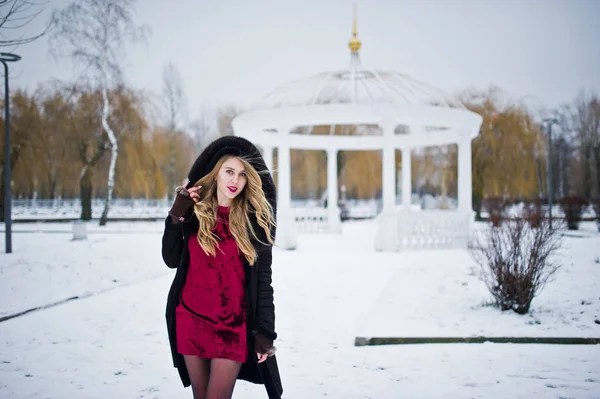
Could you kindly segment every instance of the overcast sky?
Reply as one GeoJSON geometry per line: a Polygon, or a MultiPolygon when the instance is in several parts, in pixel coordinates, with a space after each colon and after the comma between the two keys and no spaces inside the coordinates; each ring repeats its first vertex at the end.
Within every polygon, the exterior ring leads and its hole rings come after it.
{"type": "MultiPolygon", "coordinates": [[[[433,85],[452,94],[469,87],[486,88],[494,84],[515,99],[525,97],[550,108],[573,99],[581,88],[600,91],[600,0],[356,0],[358,12],[358,35],[363,43],[360,53],[365,68],[396,70],[433,85]]],[[[124,63],[127,83],[139,89],[160,93],[163,67],[170,60],[176,65],[182,76],[191,120],[197,116],[202,106],[215,107],[222,104],[250,105],[275,88],[290,81],[325,71],[346,68],[349,62],[348,41],[351,37],[353,0],[238,1],[176,0],[139,0],[136,11],[136,23],[150,26],[151,33],[146,43],[131,46],[124,63]]],[[[47,38],[15,49],[23,58],[14,69],[13,86],[34,89],[38,83],[54,78],[73,80],[79,72],[73,70],[68,60],[55,60],[49,55],[47,38]]],[[[32,32],[44,24],[45,14],[26,28],[32,32]]],[[[66,4],[67,0],[50,0],[48,9],[66,4]]]]}

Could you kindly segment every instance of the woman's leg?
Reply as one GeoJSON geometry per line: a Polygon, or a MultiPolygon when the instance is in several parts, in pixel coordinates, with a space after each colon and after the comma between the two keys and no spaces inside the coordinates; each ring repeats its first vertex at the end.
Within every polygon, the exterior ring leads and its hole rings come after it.
{"type": "Polygon", "coordinates": [[[187,368],[191,383],[194,399],[203,399],[207,398],[207,390],[211,365],[210,359],[206,359],[191,355],[184,355],[184,360],[187,368]]]}
{"type": "Polygon", "coordinates": [[[212,359],[210,366],[210,375],[207,393],[207,399],[231,399],[236,380],[242,365],[242,363],[226,359],[212,359]]]}

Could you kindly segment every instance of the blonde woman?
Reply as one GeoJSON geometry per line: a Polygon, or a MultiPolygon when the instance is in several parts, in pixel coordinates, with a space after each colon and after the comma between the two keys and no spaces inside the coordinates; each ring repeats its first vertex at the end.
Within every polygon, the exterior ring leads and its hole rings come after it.
{"type": "Polygon", "coordinates": [[[246,139],[228,136],[216,140],[201,153],[188,174],[189,184],[185,187],[179,187],[172,207],[166,220],[162,243],[162,256],[168,267],[178,268],[168,296],[166,315],[169,336],[174,365],[178,371],[184,387],[191,385],[194,399],[205,398],[231,398],[236,380],[241,379],[265,385],[269,398],[281,398],[282,388],[273,343],[276,338],[273,293],[271,282],[271,252],[275,234],[276,192],[271,175],[256,147],[246,139]]]}

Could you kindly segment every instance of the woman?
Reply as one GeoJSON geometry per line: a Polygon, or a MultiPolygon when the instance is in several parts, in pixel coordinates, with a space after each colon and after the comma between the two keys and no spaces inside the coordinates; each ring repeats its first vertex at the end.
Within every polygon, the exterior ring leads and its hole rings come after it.
{"type": "Polygon", "coordinates": [[[184,188],[178,188],[176,198],[166,220],[162,243],[162,256],[168,267],[178,268],[168,296],[166,317],[174,365],[178,370],[184,386],[192,386],[194,398],[230,398],[237,378],[265,385],[269,398],[281,398],[282,390],[273,344],[275,338],[273,292],[271,284],[271,251],[275,233],[276,193],[272,178],[258,150],[246,139],[228,136],[216,140],[201,153],[188,174],[189,184],[184,188]]]}

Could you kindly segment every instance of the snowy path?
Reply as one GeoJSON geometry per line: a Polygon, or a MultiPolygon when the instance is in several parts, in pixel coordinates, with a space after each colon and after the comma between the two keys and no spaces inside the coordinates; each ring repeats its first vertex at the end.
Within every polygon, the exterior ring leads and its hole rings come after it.
{"type": "MultiPolygon", "coordinates": [[[[488,344],[478,345],[420,345],[377,347],[353,347],[354,336],[374,317],[403,268],[403,287],[410,287],[411,301],[391,307],[387,325],[378,319],[381,326],[393,330],[397,319],[433,335],[439,328],[435,307],[442,306],[448,320],[471,317],[466,326],[477,328],[477,318],[492,325],[494,332],[508,331],[519,324],[540,333],[549,325],[557,333],[572,330],[597,334],[598,330],[578,329],[579,322],[570,319],[582,294],[586,299],[592,283],[597,287],[598,270],[593,268],[598,238],[571,247],[575,265],[589,259],[584,275],[576,268],[563,275],[564,281],[546,296],[538,298],[543,306],[565,305],[539,324],[485,307],[469,308],[488,299],[469,273],[469,258],[457,251],[432,252],[423,259],[418,253],[386,254],[372,252],[373,223],[344,224],[344,236],[301,236],[297,252],[274,251],[274,284],[276,295],[278,357],[287,398],[532,398],[600,398],[600,346],[578,346],[488,344]],[[455,267],[435,273],[436,262],[451,262],[455,267]],[[440,297],[450,298],[445,305],[440,297]]],[[[160,261],[160,224],[147,225],[155,234],[94,234],[85,242],[71,242],[61,234],[25,233],[17,241],[14,255],[2,255],[0,292],[3,310],[20,308],[18,302],[37,303],[72,293],[99,292],[120,283],[116,289],[0,323],[0,398],[191,398],[191,391],[182,389],[176,371],[172,368],[164,321],[165,298],[173,275],[160,261]]],[[[240,382],[234,398],[265,398],[264,388],[240,382]]],[[[599,298],[591,298],[588,308],[595,309],[599,298]]],[[[139,230],[136,224],[118,229],[139,230]]],[[[465,329],[464,333],[479,333],[465,329]]]]}
{"type": "MultiPolygon", "coordinates": [[[[382,347],[356,348],[345,338],[343,308],[329,314],[330,323],[323,326],[307,325],[306,314],[319,309],[314,305],[295,316],[296,323],[287,327],[281,321],[280,334],[286,338],[278,341],[280,365],[288,398],[313,398],[326,396],[336,398],[549,398],[597,398],[600,391],[600,346],[576,347],[521,345],[465,345],[382,347]]],[[[2,323],[0,329],[4,349],[0,358],[0,397],[19,398],[191,398],[191,392],[182,389],[175,371],[171,366],[163,320],[163,299],[171,279],[164,277],[2,323]]],[[[239,382],[235,398],[265,398],[261,387],[239,382]]],[[[287,314],[296,307],[301,298],[288,297],[278,303],[280,313],[287,314]]]]}

